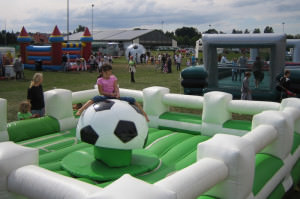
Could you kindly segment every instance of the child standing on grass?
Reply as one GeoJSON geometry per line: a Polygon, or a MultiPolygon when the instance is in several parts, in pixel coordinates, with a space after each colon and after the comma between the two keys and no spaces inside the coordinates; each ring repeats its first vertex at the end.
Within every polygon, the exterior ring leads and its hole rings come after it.
{"type": "Polygon", "coordinates": [[[245,72],[245,76],[243,80],[241,91],[241,100],[252,100],[251,90],[249,84],[249,79],[251,75],[251,73],[249,72],[245,72]]]}
{"type": "Polygon", "coordinates": [[[117,99],[121,100],[126,101],[129,103],[137,106],[143,114],[146,120],[149,121],[147,114],[144,111],[141,106],[137,103],[135,99],[131,97],[120,97],[120,95],[117,78],[112,74],[112,67],[111,65],[106,63],[102,67],[102,74],[103,76],[97,79],[97,84],[99,93],[103,96],[96,96],[91,99],[84,104],[77,112],[76,114],[77,116],[81,115],[81,113],[91,105],[94,103],[104,101],[108,99],[117,99]]]}
{"type": "Polygon", "coordinates": [[[43,77],[42,73],[35,73],[32,80],[29,89],[28,87],[27,98],[30,102],[31,106],[32,111],[31,109],[32,114],[36,114],[40,116],[40,117],[44,116],[44,109],[45,105],[44,100],[43,86],[42,88],[43,77]]]}

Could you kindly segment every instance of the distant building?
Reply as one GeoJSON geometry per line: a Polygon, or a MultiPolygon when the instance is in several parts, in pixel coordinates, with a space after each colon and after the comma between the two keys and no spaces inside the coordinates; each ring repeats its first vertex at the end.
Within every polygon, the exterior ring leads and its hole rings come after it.
{"type": "Polygon", "coordinates": [[[29,34],[32,38],[34,44],[39,44],[43,45],[45,44],[49,44],[48,39],[50,35],[51,34],[36,32],[38,33],[33,33],[33,34],[31,33],[29,34]]]}
{"type": "MultiPolygon", "coordinates": [[[[122,50],[126,50],[128,46],[132,44],[133,43],[137,43],[141,44],[147,49],[153,49],[158,46],[170,46],[177,47],[177,42],[174,40],[164,35],[161,31],[155,30],[144,30],[141,29],[137,30],[109,30],[97,31],[93,31],[93,40],[92,44],[93,46],[93,50],[95,50],[95,47],[104,43],[110,43],[112,42],[119,43],[122,50]]],[[[78,32],[69,36],[69,42],[77,42],[79,41],[81,36],[82,36],[82,32],[78,32]]],[[[66,42],[67,38],[67,37],[63,38],[66,42]]]]}

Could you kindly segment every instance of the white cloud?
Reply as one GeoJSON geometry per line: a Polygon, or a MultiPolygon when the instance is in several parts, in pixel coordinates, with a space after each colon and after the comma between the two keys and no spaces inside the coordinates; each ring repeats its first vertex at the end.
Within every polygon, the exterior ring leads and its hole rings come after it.
{"type": "MultiPolygon", "coordinates": [[[[94,4],[94,29],[130,28],[139,27],[145,27],[161,29],[163,20],[164,30],[174,31],[175,29],[184,26],[196,27],[200,31],[204,31],[208,29],[210,23],[212,28],[229,33],[234,29],[241,30],[259,28],[263,31],[264,27],[271,26],[278,33],[282,32],[282,22],[285,22],[285,32],[291,34],[300,34],[300,3],[293,0],[267,0],[263,1],[257,0],[163,0],[120,0],[116,1],[106,0],[69,0],[70,6],[70,32],[80,25],[91,27],[91,20],[92,4],[94,4]]],[[[56,24],[62,32],[66,32],[67,20],[67,0],[9,0],[4,2],[0,8],[0,29],[4,29],[5,21],[7,30],[21,31],[23,24],[29,32],[51,32],[56,24]]]]}

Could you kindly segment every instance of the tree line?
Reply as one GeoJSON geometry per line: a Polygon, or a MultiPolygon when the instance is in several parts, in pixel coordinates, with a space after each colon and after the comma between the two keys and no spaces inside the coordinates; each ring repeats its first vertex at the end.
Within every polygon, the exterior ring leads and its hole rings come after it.
{"type": "MultiPolygon", "coordinates": [[[[163,32],[161,29],[160,31],[168,37],[173,39],[177,41],[177,45],[180,46],[185,47],[190,46],[194,46],[195,42],[202,37],[202,34],[225,34],[224,32],[211,28],[203,32],[199,32],[197,28],[191,27],[183,27],[177,29],[173,32],[168,32],[170,31],[163,32]]],[[[18,34],[19,36],[19,32],[14,33],[13,31],[9,32],[2,30],[0,36],[0,45],[14,45],[18,44],[17,39],[18,34]]],[[[246,29],[243,31],[244,30],[233,29],[231,34],[249,34],[250,30],[246,29]]],[[[274,33],[273,27],[267,26],[263,29],[263,33],[274,33]]],[[[79,25],[73,32],[73,34],[79,32],[84,31],[85,27],[86,26],[79,25]]],[[[292,35],[288,34],[286,39],[300,39],[300,34],[292,35]]],[[[259,28],[255,28],[252,32],[253,33],[261,33],[261,30],[259,28]]]]}
{"type": "MultiPolygon", "coordinates": [[[[165,35],[177,41],[177,45],[182,47],[189,46],[194,46],[195,42],[199,39],[202,38],[202,34],[225,34],[225,33],[221,31],[217,31],[216,29],[211,28],[201,33],[196,28],[192,27],[184,27],[176,29],[174,32],[166,32],[165,35]]],[[[234,34],[250,34],[250,30],[246,29],[243,31],[244,30],[233,29],[231,33],[234,34]]],[[[274,33],[273,27],[267,26],[264,29],[263,33],[274,33]]],[[[288,34],[286,39],[300,39],[300,34],[292,35],[288,34]]],[[[259,28],[256,28],[251,32],[257,34],[262,32],[259,28]]]]}
{"type": "Polygon", "coordinates": [[[20,34],[18,33],[14,33],[13,31],[11,32],[7,32],[4,30],[2,30],[0,34],[0,45],[12,45],[17,44],[17,36],[20,34]]]}

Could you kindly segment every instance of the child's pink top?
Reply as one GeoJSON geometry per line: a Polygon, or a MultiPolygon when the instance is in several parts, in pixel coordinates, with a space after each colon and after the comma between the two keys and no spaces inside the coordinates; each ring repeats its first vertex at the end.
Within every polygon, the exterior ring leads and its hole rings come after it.
{"type": "Polygon", "coordinates": [[[112,93],[114,92],[114,82],[118,79],[113,75],[111,75],[109,79],[105,79],[102,77],[97,79],[97,85],[101,85],[102,87],[103,92],[112,93]]]}

